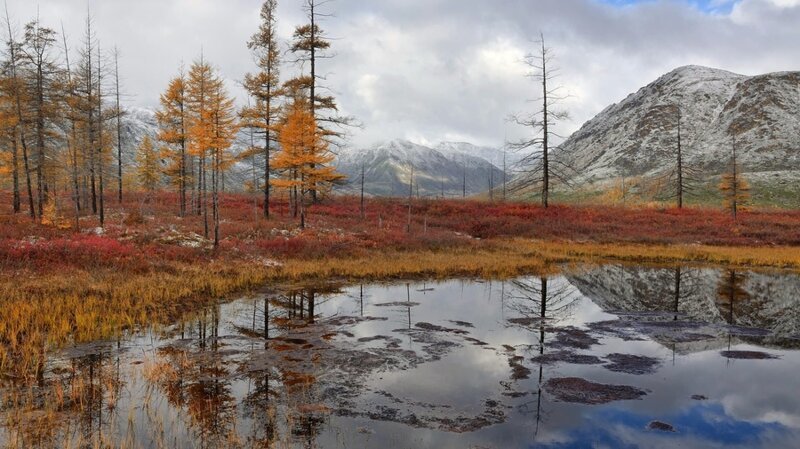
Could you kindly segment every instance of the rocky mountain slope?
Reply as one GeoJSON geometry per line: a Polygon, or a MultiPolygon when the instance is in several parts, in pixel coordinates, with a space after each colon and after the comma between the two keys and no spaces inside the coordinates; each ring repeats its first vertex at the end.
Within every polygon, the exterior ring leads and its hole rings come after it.
{"type": "Polygon", "coordinates": [[[676,69],[617,103],[608,107],[587,123],[562,144],[563,151],[568,154],[582,181],[589,183],[617,178],[654,175],[673,168],[679,121],[681,127],[684,156],[687,164],[706,175],[715,175],[724,171],[729,161],[732,142],[736,138],[740,162],[746,173],[771,173],[785,171],[800,171],[800,72],[781,72],[749,77],[707,67],[687,66],[676,69]]]}

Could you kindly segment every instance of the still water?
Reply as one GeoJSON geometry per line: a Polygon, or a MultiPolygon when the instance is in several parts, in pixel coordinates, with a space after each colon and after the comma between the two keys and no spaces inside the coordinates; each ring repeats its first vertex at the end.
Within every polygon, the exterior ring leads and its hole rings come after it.
{"type": "Polygon", "coordinates": [[[54,415],[35,410],[22,412],[0,432],[0,441],[21,447],[48,446],[177,447],[462,448],[675,448],[800,448],[800,277],[794,274],[741,272],[718,269],[605,266],[575,269],[549,278],[529,277],[503,282],[460,280],[372,285],[314,285],[271,290],[204,310],[173,326],[142,332],[119,341],[97,342],[68,349],[52,358],[42,389],[61,391],[64,403],[54,415]]]}

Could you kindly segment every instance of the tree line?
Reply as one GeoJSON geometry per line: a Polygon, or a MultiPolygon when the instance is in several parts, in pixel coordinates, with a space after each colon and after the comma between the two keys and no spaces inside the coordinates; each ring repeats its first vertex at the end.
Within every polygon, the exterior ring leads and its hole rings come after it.
{"type": "Polygon", "coordinates": [[[124,165],[122,119],[125,113],[120,103],[120,81],[118,53],[101,50],[91,15],[87,14],[83,39],[73,65],[66,35],[42,25],[38,18],[26,24],[22,33],[16,30],[6,10],[7,37],[0,75],[0,144],[4,150],[0,169],[11,178],[14,213],[26,210],[32,219],[41,221],[64,190],[70,193],[75,229],[84,215],[97,215],[103,227],[110,183],[116,183],[116,199],[121,204],[126,181],[151,192],[164,186],[164,181],[178,192],[178,215],[202,215],[205,237],[219,242],[219,196],[226,172],[240,161],[261,166],[247,188],[263,192],[263,216],[269,219],[273,187],[287,190],[293,215],[305,226],[306,204],[317,201],[344,177],[332,169],[333,148],[343,145],[346,129],[354,120],[339,115],[337,101],[325,86],[319,72],[319,61],[330,57],[331,42],[319,22],[330,15],[319,11],[326,1],[302,0],[307,22],[297,26],[285,53],[277,37],[277,0],[265,0],[260,13],[261,25],[246,44],[254,57],[256,70],[243,76],[242,84],[249,97],[247,105],[239,108],[225,86],[225,79],[203,54],[166,84],[156,116],[159,130],[155,140],[146,137],[135,150],[135,164],[128,168],[124,165]],[[281,79],[281,66],[292,65],[298,69],[292,77],[281,79]],[[233,144],[243,135],[249,136],[249,145],[243,149],[233,144]]]}
{"type": "Polygon", "coordinates": [[[25,210],[33,220],[44,220],[49,203],[56,201],[56,193],[63,190],[70,193],[76,228],[80,214],[90,211],[99,216],[101,226],[105,219],[105,194],[116,182],[117,200],[122,201],[122,152],[120,92],[117,50],[109,52],[100,47],[90,15],[86,18],[84,36],[76,54],[71,54],[66,35],[43,25],[38,18],[26,23],[21,31],[16,29],[6,9],[4,18],[6,37],[0,69],[0,144],[5,150],[3,167],[11,178],[13,211],[18,214],[25,210]]]}

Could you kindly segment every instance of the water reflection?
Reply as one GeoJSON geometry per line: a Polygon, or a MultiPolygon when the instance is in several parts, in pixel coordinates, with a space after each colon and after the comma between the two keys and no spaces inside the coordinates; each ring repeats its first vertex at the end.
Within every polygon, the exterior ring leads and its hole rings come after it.
{"type": "Polygon", "coordinates": [[[381,447],[584,447],[598,444],[614,447],[788,447],[800,437],[800,401],[791,393],[800,389],[800,381],[790,374],[800,368],[800,279],[796,275],[693,268],[652,268],[608,266],[571,271],[561,276],[523,278],[506,282],[455,281],[385,285],[327,285],[290,287],[206,309],[170,328],[154,330],[117,342],[100,342],[66,350],[49,365],[40,384],[29,390],[5,388],[3,404],[5,423],[0,438],[9,447],[381,447]]]}

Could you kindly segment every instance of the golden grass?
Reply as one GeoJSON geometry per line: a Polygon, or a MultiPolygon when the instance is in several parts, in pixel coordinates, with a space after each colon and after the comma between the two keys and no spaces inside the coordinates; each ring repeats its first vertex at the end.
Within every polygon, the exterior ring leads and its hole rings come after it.
{"type": "Polygon", "coordinates": [[[533,251],[537,253],[546,260],[554,260],[558,259],[575,262],[608,262],[612,261],[669,264],[703,264],[745,268],[774,268],[800,270],[800,248],[792,247],[728,247],[704,245],[663,245],[617,244],[562,242],[533,241],[518,240],[507,244],[511,247],[534,247],[533,251]]]}

